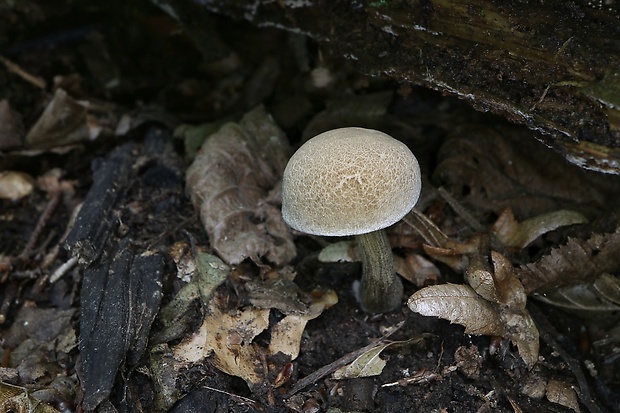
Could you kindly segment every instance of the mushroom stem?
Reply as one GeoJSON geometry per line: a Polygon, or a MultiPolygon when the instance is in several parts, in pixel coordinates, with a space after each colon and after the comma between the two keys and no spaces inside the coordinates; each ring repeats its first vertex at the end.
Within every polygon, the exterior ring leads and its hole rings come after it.
{"type": "Polygon", "coordinates": [[[398,307],[401,303],[403,291],[403,284],[395,273],[392,253],[387,236],[383,230],[377,230],[369,233],[361,234],[355,236],[362,261],[363,269],[359,299],[364,310],[373,313],[388,312],[398,307]]]}

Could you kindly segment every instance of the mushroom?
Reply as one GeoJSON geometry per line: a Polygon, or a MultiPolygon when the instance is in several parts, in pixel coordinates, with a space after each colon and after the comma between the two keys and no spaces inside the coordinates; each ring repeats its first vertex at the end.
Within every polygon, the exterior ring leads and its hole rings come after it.
{"type": "Polygon", "coordinates": [[[347,236],[354,235],[362,262],[363,270],[359,299],[364,310],[374,313],[391,311],[401,304],[403,289],[402,283],[395,273],[391,249],[384,229],[398,221],[410,211],[418,200],[421,189],[421,175],[418,161],[406,145],[384,133],[375,130],[353,127],[349,127],[324,132],[309,140],[298,149],[290,159],[284,171],[282,187],[282,212],[284,220],[293,228],[299,231],[315,235],[330,236],[347,236]]]}

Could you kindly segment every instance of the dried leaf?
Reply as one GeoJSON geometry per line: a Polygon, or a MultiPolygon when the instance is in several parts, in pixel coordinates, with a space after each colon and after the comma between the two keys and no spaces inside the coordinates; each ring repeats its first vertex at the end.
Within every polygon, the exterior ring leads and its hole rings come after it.
{"type": "Polygon", "coordinates": [[[424,288],[413,294],[408,301],[409,308],[414,312],[427,316],[433,316],[443,318],[455,323],[465,326],[465,333],[480,335],[504,335],[504,328],[497,311],[490,302],[477,295],[475,291],[468,285],[444,284],[424,288]]]}
{"type": "Polygon", "coordinates": [[[552,305],[563,308],[583,312],[612,312],[620,310],[620,281],[617,277],[607,274],[603,274],[590,284],[583,284],[555,289],[544,294],[536,294],[535,297],[539,300],[552,305]]]}
{"type": "Polygon", "coordinates": [[[516,269],[516,273],[528,293],[537,292],[562,286],[591,282],[602,274],[607,273],[611,274],[620,271],[620,228],[617,228],[615,232],[607,234],[596,234],[585,240],[570,238],[567,244],[554,249],[549,253],[534,263],[526,264],[516,269]]]}
{"type": "Polygon", "coordinates": [[[30,194],[34,187],[34,179],[25,173],[13,171],[0,171],[0,199],[7,199],[12,201],[16,201],[30,194]]]}
{"type": "Polygon", "coordinates": [[[416,230],[428,244],[423,245],[424,251],[433,258],[448,265],[456,271],[463,272],[467,264],[464,256],[469,255],[482,254],[488,250],[488,235],[477,233],[464,242],[459,242],[452,239],[442,232],[440,228],[421,212],[414,207],[402,220],[416,230]]]}
{"type": "Polygon", "coordinates": [[[517,248],[524,248],[540,236],[563,226],[586,223],[588,222],[585,216],[579,212],[567,210],[559,210],[535,216],[520,223],[517,222],[511,209],[507,208],[500,216],[492,227],[492,230],[498,238],[505,246],[517,248]]]}
{"type": "MultiPolygon", "coordinates": [[[[340,367],[334,371],[333,378],[338,379],[358,378],[379,375],[387,363],[379,357],[380,353],[390,346],[395,346],[419,343],[427,338],[434,337],[430,334],[425,333],[403,341],[397,341],[385,342],[380,340],[364,348],[355,359],[348,364],[340,367]]],[[[385,334],[391,334],[402,326],[402,322],[400,325],[391,327],[391,331],[385,334]]]]}
{"type": "Polygon", "coordinates": [[[499,253],[492,251],[493,272],[489,269],[485,261],[479,256],[472,257],[467,273],[467,279],[473,286],[451,284],[428,287],[418,291],[410,299],[408,303],[412,311],[425,315],[438,316],[466,326],[466,334],[498,335],[509,339],[518,346],[520,354],[527,366],[531,368],[538,361],[539,347],[539,332],[531,317],[525,308],[527,296],[509,260],[499,253]]]}
{"type": "Polygon", "coordinates": [[[491,251],[491,256],[494,268],[494,276],[496,291],[496,301],[501,304],[510,308],[520,310],[525,308],[527,300],[527,296],[524,288],[517,276],[515,270],[509,260],[501,254],[495,251],[491,251]]]}
{"type": "Polygon", "coordinates": [[[575,165],[567,165],[562,157],[542,145],[532,140],[527,131],[504,126],[500,130],[480,125],[468,125],[457,129],[445,142],[439,153],[439,163],[433,174],[433,178],[437,185],[446,187],[451,193],[466,194],[463,200],[481,214],[485,212],[499,213],[509,207],[519,216],[530,217],[550,211],[566,208],[596,213],[597,209],[605,206],[610,198],[609,179],[603,176],[587,173],[575,165]]]}
{"type": "Polygon", "coordinates": [[[160,322],[164,327],[162,331],[157,335],[156,342],[162,342],[169,341],[180,336],[184,331],[186,324],[181,321],[194,301],[200,297],[203,303],[209,303],[215,290],[226,278],[230,272],[230,268],[217,257],[201,251],[198,246],[193,249],[194,254],[191,264],[181,261],[183,267],[195,268],[197,270],[193,277],[176,295],[173,299],[160,310],[158,317],[160,322]]]}
{"type": "Polygon", "coordinates": [[[538,361],[540,341],[539,338],[539,332],[532,318],[527,310],[522,310],[509,309],[509,310],[500,312],[500,317],[505,328],[505,332],[503,336],[509,339],[518,347],[519,353],[526,365],[530,368],[538,361]]]}
{"type": "Polygon", "coordinates": [[[57,89],[56,93],[37,122],[28,133],[26,137],[26,142],[28,147],[34,149],[45,149],[57,146],[61,146],[86,140],[88,139],[89,133],[87,123],[87,111],[85,107],[71,97],[63,89],[57,89]]]}
{"type": "Polygon", "coordinates": [[[338,298],[334,290],[316,290],[308,294],[303,294],[292,281],[280,279],[271,281],[253,283],[248,287],[251,303],[265,307],[246,307],[240,310],[232,311],[226,308],[226,299],[218,294],[209,302],[207,314],[198,332],[173,349],[176,359],[189,363],[196,363],[211,355],[214,366],[224,372],[244,379],[252,387],[266,380],[265,369],[260,363],[261,358],[281,352],[293,360],[298,356],[303,332],[308,321],[317,317],[326,309],[337,303],[338,298]],[[270,329],[271,340],[268,349],[264,348],[253,342],[254,338],[269,327],[269,314],[271,308],[277,308],[287,315],[270,329]],[[299,300],[299,295],[303,296],[306,302],[299,300]],[[271,292],[271,298],[266,297],[271,292]]]}
{"type": "Polygon", "coordinates": [[[59,413],[59,411],[48,405],[30,396],[29,395],[27,389],[5,383],[0,383],[0,412],[41,413],[59,413]]]}
{"type": "Polygon", "coordinates": [[[318,256],[318,260],[323,263],[338,262],[354,262],[360,260],[355,251],[355,243],[352,241],[339,241],[328,245],[322,249],[318,256]]]}
{"type": "MultiPolygon", "coordinates": [[[[418,254],[409,253],[404,257],[394,254],[393,258],[396,273],[413,284],[419,287],[431,284],[435,284],[440,277],[439,269],[429,260],[418,254]]],[[[318,260],[325,263],[332,262],[356,262],[360,260],[357,255],[355,249],[355,243],[352,241],[341,241],[330,244],[322,249],[318,256],[318,260]]]]}
{"type": "Polygon", "coordinates": [[[496,282],[489,266],[484,257],[480,255],[475,255],[470,259],[466,274],[466,279],[468,284],[473,288],[476,293],[486,300],[492,302],[497,302],[497,293],[496,282]]]}
{"type": "Polygon", "coordinates": [[[387,362],[379,357],[380,353],[390,345],[390,343],[386,343],[373,348],[359,356],[353,362],[334,371],[333,376],[334,379],[346,379],[366,377],[380,375],[387,362]]]}
{"type": "Polygon", "coordinates": [[[311,295],[313,301],[304,314],[289,314],[272,327],[271,332],[271,339],[269,347],[269,353],[273,355],[280,352],[289,356],[292,360],[296,359],[300,351],[302,335],[307,322],[320,316],[324,310],[334,305],[338,302],[338,298],[336,294],[333,290],[315,290],[311,295]]]}
{"type": "Polygon", "coordinates": [[[398,255],[394,255],[394,263],[396,272],[414,285],[418,287],[434,284],[442,277],[439,270],[432,262],[421,255],[412,253],[407,253],[404,258],[398,255]]]}
{"type": "Polygon", "coordinates": [[[578,413],[580,412],[578,399],[574,389],[570,384],[562,381],[552,379],[547,383],[546,394],[547,399],[553,403],[556,403],[573,410],[578,413]]]}
{"type": "Polygon", "coordinates": [[[449,238],[441,229],[424,214],[415,208],[414,208],[402,219],[410,226],[416,229],[418,233],[422,236],[428,245],[435,247],[439,247],[447,249],[452,249],[454,241],[449,238]]]}
{"type": "Polygon", "coordinates": [[[269,354],[283,353],[290,356],[291,360],[297,358],[300,348],[302,335],[307,322],[319,316],[324,310],[336,304],[338,300],[336,293],[332,290],[317,289],[308,294],[301,291],[293,281],[284,279],[275,279],[277,280],[255,281],[246,283],[249,301],[256,307],[266,309],[274,308],[287,315],[271,328],[271,339],[269,347],[269,354]]]}
{"type": "Polygon", "coordinates": [[[245,115],[239,124],[227,123],[204,143],[193,163],[188,169],[186,175],[187,191],[195,207],[200,213],[201,220],[210,237],[211,243],[220,256],[229,264],[237,264],[249,257],[258,260],[259,255],[278,265],[287,264],[295,255],[295,248],[290,231],[282,219],[280,210],[271,198],[271,192],[277,187],[290,152],[284,135],[263,108],[259,107],[245,115]]]}
{"type": "Polygon", "coordinates": [[[211,355],[214,366],[225,373],[242,378],[251,388],[265,380],[260,370],[260,347],[254,346],[252,340],[269,326],[269,310],[250,307],[240,310],[230,312],[226,309],[224,297],[217,295],[210,302],[208,306],[208,313],[197,333],[182,342],[173,349],[174,357],[178,360],[190,363],[196,363],[211,355]]]}
{"type": "Polygon", "coordinates": [[[63,89],[59,88],[35,124],[26,135],[26,144],[29,149],[47,149],[93,140],[105,133],[112,135],[117,128],[120,116],[116,107],[112,104],[86,101],[79,101],[74,99],[63,89]]]}

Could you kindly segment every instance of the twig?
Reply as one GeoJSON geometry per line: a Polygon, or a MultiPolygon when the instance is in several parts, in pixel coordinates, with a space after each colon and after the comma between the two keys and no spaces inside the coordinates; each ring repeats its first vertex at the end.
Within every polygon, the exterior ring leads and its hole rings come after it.
{"type": "Polygon", "coordinates": [[[382,345],[386,339],[400,329],[404,323],[400,322],[397,326],[382,337],[374,342],[364,347],[347,354],[333,362],[320,368],[307,376],[298,381],[284,397],[288,398],[295,394],[306,387],[312,384],[338,369],[340,367],[351,363],[361,355],[369,351],[378,346],[382,345]]]}
{"type": "Polygon", "coordinates": [[[20,254],[18,258],[23,259],[28,258],[43,229],[49,220],[51,216],[56,208],[61,198],[62,191],[56,191],[52,193],[52,197],[47,204],[38,221],[26,245],[20,254]]]}
{"type": "Polygon", "coordinates": [[[202,386],[203,388],[216,392],[227,395],[233,399],[238,399],[237,401],[241,404],[249,404],[254,406],[255,407],[260,406],[260,404],[256,401],[252,399],[251,399],[228,392],[208,386],[202,386]]]}
{"type": "Polygon", "coordinates": [[[72,257],[67,261],[57,268],[51,276],[50,275],[49,282],[52,284],[58,281],[62,276],[76,265],[78,261],[78,257],[72,257]]]}
{"type": "Polygon", "coordinates": [[[8,313],[10,310],[13,303],[18,292],[18,283],[12,282],[3,287],[4,295],[2,301],[0,305],[0,324],[4,324],[7,318],[8,313]]]}
{"type": "Polygon", "coordinates": [[[31,74],[22,69],[20,66],[1,55],[0,56],[0,62],[4,64],[8,71],[16,74],[29,83],[41,89],[45,90],[47,86],[46,82],[43,78],[31,74]]]}

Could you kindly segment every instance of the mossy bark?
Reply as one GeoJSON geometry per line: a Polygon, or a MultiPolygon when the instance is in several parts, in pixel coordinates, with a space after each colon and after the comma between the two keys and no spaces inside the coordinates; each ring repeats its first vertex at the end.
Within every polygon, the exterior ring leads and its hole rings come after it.
{"type": "MultiPolygon", "coordinates": [[[[468,101],[479,110],[497,113],[514,122],[524,124],[538,133],[538,138],[561,153],[568,159],[587,168],[620,174],[620,14],[618,2],[602,6],[587,0],[566,1],[562,0],[509,2],[486,0],[472,0],[465,2],[441,0],[377,1],[366,0],[358,2],[322,0],[257,2],[248,0],[198,0],[206,10],[249,21],[262,27],[274,27],[304,33],[316,39],[323,48],[353,61],[357,69],[364,73],[390,76],[404,83],[423,85],[468,101]]],[[[178,0],[156,0],[174,6],[178,0]]]]}

